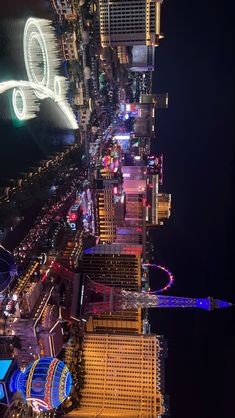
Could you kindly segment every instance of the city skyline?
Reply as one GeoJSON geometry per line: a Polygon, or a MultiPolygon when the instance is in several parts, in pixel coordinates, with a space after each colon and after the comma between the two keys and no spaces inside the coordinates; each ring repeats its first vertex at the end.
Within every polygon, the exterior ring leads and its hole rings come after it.
{"type": "MultiPolygon", "coordinates": [[[[210,2],[206,3],[198,16],[194,14],[186,1],[176,6],[165,0],[161,7],[161,31],[166,36],[161,41],[155,52],[155,70],[153,74],[153,93],[169,92],[169,105],[167,110],[156,109],[157,140],[151,142],[151,154],[164,153],[164,190],[172,194],[171,215],[161,228],[150,229],[149,236],[155,247],[153,262],[168,266],[175,276],[174,286],[169,290],[169,295],[195,297],[207,297],[210,293],[216,298],[234,301],[233,265],[232,256],[234,249],[234,197],[233,193],[234,179],[234,136],[233,121],[234,99],[234,55],[229,53],[232,49],[233,41],[230,13],[233,7],[231,1],[227,10],[220,11],[218,3],[211,12],[210,2]],[[219,22],[224,30],[219,39],[214,40],[219,22]]],[[[168,340],[168,357],[166,365],[166,392],[170,397],[170,411],[173,417],[205,418],[213,414],[213,418],[219,416],[225,417],[234,407],[232,396],[234,385],[232,371],[234,364],[233,352],[235,348],[235,338],[233,330],[234,309],[216,313],[198,312],[149,312],[152,333],[163,334],[168,340]],[[195,407],[191,411],[191,404],[197,399],[195,407]]],[[[34,16],[47,17],[47,9],[34,2],[21,1],[17,7],[9,11],[3,6],[3,17],[23,17],[31,11],[34,16]],[[19,9],[23,5],[23,15],[19,9]]],[[[9,133],[14,136],[14,129],[4,120],[1,129],[7,140],[9,133]]],[[[150,268],[150,286],[155,288],[154,275],[150,268]]],[[[33,123],[30,128],[30,136],[35,136],[33,123]]],[[[20,136],[17,131],[13,140],[20,136]]],[[[38,148],[34,146],[34,156],[38,148]]],[[[4,53],[4,62],[8,62],[4,53]]]]}

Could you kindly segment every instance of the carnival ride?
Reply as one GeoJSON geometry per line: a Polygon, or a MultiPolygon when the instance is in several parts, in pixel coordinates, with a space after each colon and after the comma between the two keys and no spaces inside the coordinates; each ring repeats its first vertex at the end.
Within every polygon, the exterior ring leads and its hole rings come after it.
{"type": "Polygon", "coordinates": [[[59,75],[59,63],[60,65],[59,53],[57,49],[57,42],[51,20],[34,18],[29,18],[26,22],[24,29],[23,42],[24,58],[28,81],[20,80],[9,80],[0,83],[0,94],[8,90],[13,89],[12,102],[15,115],[19,120],[26,120],[34,118],[39,110],[40,104],[38,99],[42,100],[46,98],[52,99],[58,106],[63,113],[70,125],[71,129],[78,129],[78,124],[72,109],[67,99],[68,89],[68,82],[66,78],[59,75]]]}

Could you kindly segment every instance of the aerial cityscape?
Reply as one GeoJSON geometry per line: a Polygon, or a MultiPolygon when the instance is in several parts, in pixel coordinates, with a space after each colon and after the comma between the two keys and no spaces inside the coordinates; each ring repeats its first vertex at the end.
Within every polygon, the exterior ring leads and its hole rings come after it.
{"type": "Polygon", "coordinates": [[[234,100],[234,57],[229,53],[233,37],[230,9],[222,12],[216,3],[212,13],[209,0],[200,15],[194,15],[186,0],[179,6],[168,0],[19,0],[16,5],[3,5],[0,23],[0,128],[1,134],[0,157],[0,418],[70,417],[79,418],[158,418],[162,417],[191,418],[231,418],[234,413],[235,335],[233,329],[235,296],[233,252],[234,248],[234,202],[232,190],[234,178],[233,112],[234,100]],[[214,44],[214,30],[219,23],[229,41],[225,47],[220,39],[214,44]]]}

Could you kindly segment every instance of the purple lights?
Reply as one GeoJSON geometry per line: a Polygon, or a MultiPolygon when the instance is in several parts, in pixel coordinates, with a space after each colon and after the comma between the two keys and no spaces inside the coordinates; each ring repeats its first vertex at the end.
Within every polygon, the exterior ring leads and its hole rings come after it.
{"type": "Polygon", "coordinates": [[[166,291],[173,285],[174,281],[174,277],[170,270],[163,266],[155,264],[147,263],[142,265],[148,267],[153,267],[159,269],[163,271],[167,274],[168,278],[168,282],[166,286],[157,290],[145,292],[150,294],[159,293],[166,291]]]}

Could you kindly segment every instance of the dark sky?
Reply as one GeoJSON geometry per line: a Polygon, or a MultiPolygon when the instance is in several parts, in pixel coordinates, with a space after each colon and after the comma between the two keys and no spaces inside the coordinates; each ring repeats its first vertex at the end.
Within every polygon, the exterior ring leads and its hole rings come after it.
{"type": "MultiPolygon", "coordinates": [[[[203,297],[210,295],[235,302],[234,269],[233,257],[234,249],[234,136],[234,32],[233,25],[234,17],[233,2],[204,1],[200,2],[165,0],[162,7],[162,31],[166,34],[156,53],[155,92],[169,92],[169,110],[159,112],[157,122],[157,138],[154,150],[164,152],[165,168],[164,192],[172,192],[172,215],[165,227],[156,231],[153,237],[156,244],[156,259],[174,272],[176,283],[169,293],[181,296],[203,297]]],[[[233,327],[235,316],[234,309],[216,312],[196,311],[152,311],[150,315],[152,320],[152,331],[166,336],[168,340],[168,360],[166,364],[166,391],[170,396],[171,418],[230,418],[234,416],[235,337],[233,327]]],[[[32,9],[35,15],[46,15],[45,2],[37,0],[4,3],[1,7],[1,15],[7,17],[26,17],[32,9]]],[[[12,128],[9,135],[8,124],[1,122],[1,154],[4,149],[4,140],[12,135],[22,140],[21,135],[12,128]]],[[[5,47],[3,63],[7,63],[5,47]]],[[[4,36],[1,40],[1,47],[5,41],[4,36]]],[[[31,128],[30,135],[35,135],[31,128]]],[[[10,71],[16,70],[11,66],[10,71]]]]}
{"type": "MultiPolygon", "coordinates": [[[[156,260],[166,264],[175,274],[175,285],[168,293],[180,296],[203,297],[210,295],[219,298],[235,302],[234,269],[234,170],[234,13],[232,1],[224,3],[212,1],[197,3],[186,1],[175,2],[167,0],[162,5],[162,31],[166,34],[156,53],[156,68],[154,82],[155,92],[169,92],[169,109],[160,111],[157,118],[157,137],[154,150],[163,152],[165,163],[165,182],[163,191],[172,193],[172,215],[167,225],[153,234],[156,245],[156,260]]],[[[234,308],[226,311],[210,312],[203,311],[151,312],[152,331],[164,334],[168,338],[169,356],[166,369],[167,391],[170,396],[171,416],[175,418],[229,418],[234,416],[235,407],[234,400],[235,386],[234,381],[235,363],[234,308]]]]}

